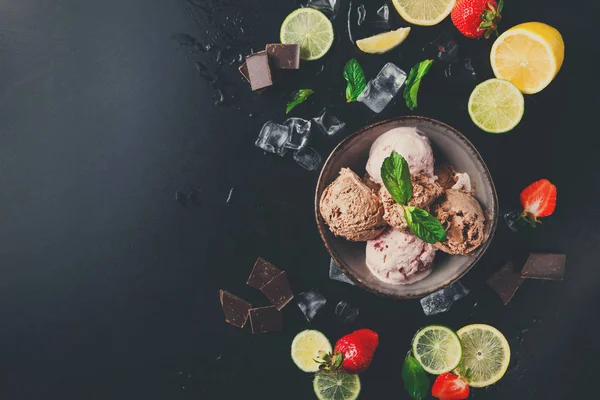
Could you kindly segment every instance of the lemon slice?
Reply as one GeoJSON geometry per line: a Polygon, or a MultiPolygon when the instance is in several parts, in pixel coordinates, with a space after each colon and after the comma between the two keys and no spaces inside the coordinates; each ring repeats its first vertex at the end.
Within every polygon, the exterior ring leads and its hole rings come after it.
{"type": "Polygon", "coordinates": [[[343,371],[339,371],[331,374],[325,373],[320,373],[316,374],[313,384],[313,388],[316,395],[319,400],[355,400],[360,395],[361,385],[359,376],[355,374],[349,374],[343,371]]]}
{"type": "Polygon", "coordinates": [[[450,14],[455,4],[456,0],[393,0],[393,3],[396,9],[403,19],[412,24],[423,26],[429,26],[438,24],[450,14]]]}
{"type": "Polygon", "coordinates": [[[522,94],[516,86],[508,81],[497,79],[490,79],[479,84],[472,92],[468,103],[468,112],[473,122],[481,129],[487,132],[496,134],[508,132],[518,125],[524,113],[524,98],[522,94]]]}
{"type": "Polygon", "coordinates": [[[329,341],[323,333],[315,330],[306,330],[297,334],[292,343],[291,348],[291,355],[292,359],[299,369],[305,372],[317,372],[319,369],[319,364],[315,360],[321,351],[325,353],[332,353],[332,347],[329,341]]]}
{"type": "Polygon", "coordinates": [[[530,22],[515,26],[502,34],[494,43],[490,55],[491,63],[495,76],[500,79],[504,79],[514,83],[524,94],[533,94],[539,92],[551,83],[559,71],[564,60],[565,46],[561,35],[558,30],[546,24],[535,22],[530,22]]]}
{"type": "Polygon", "coordinates": [[[334,40],[334,34],[333,27],[329,19],[321,12],[315,9],[307,8],[301,8],[294,11],[286,17],[281,27],[280,34],[280,41],[284,44],[300,44],[300,57],[304,60],[315,60],[324,56],[329,50],[334,40]]]}
{"type": "Polygon", "coordinates": [[[371,54],[383,54],[402,44],[408,36],[411,28],[402,28],[392,31],[376,35],[356,41],[356,44],[361,51],[371,54]]]}
{"type": "Polygon", "coordinates": [[[508,367],[510,360],[510,347],[504,335],[492,326],[479,324],[465,326],[457,332],[462,343],[463,351],[463,356],[460,368],[461,375],[470,375],[470,380],[469,385],[473,387],[483,387],[488,386],[496,382],[503,377],[508,367]]]}
{"type": "Polygon", "coordinates": [[[412,343],[413,354],[419,363],[422,365],[426,372],[437,375],[454,370],[460,363],[462,356],[462,352],[461,343],[456,333],[447,327],[432,325],[421,329],[415,336],[412,343]]]}

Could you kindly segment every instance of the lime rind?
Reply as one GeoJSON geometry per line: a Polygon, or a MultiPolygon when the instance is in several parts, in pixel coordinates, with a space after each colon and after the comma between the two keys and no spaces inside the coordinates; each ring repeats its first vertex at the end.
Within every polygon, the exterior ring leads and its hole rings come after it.
{"type": "Polygon", "coordinates": [[[439,325],[431,325],[420,330],[415,336],[412,343],[412,348],[413,354],[417,360],[422,366],[427,373],[437,375],[454,370],[459,366],[462,358],[462,347],[461,342],[458,336],[454,331],[447,327],[439,325]]]}
{"type": "Polygon", "coordinates": [[[334,35],[333,26],[328,18],[321,12],[317,10],[309,8],[302,8],[294,11],[286,17],[281,27],[280,34],[280,41],[284,44],[300,44],[300,57],[304,60],[315,60],[321,58],[328,52],[332,45],[334,40],[334,35]]]}
{"type": "Polygon", "coordinates": [[[496,134],[505,133],[515,128],[520,122],[524,114],[524,99],[523,95],[516,85],[508,81],[499,79],[489,79],[476,86],[470,96],[468,104],[468,111],[473,123],[486,132],[496,134]]]}
{"type": "Polygon", "coordinates": [[[325,373],[316,373],[313,383],[313,387],[315,394],[319,400],[355,400],[359,396],[361,389],[361,383],[358,375],[354,374],[349,374],[343,371],[339,371],[331,374],[325,373]]]}

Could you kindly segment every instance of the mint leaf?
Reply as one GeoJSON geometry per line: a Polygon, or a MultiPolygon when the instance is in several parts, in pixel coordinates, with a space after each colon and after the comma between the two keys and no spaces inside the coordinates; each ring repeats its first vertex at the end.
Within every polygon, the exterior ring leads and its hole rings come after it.
{"type": "Polygon", "coordinates": [[[446,233],[444,228],[438,220],[426,211],[412,206],[404,206],[404,213],[408,226],[417,237],[426,242],[433,244],[433,243],[446,241],[446,233]]]}
{"type": "Polygon", "coordinates": [[[416,400],[421,400],[426,398],[429,392],[430,382],[423,368],[413,355],[409,353],[406,358],[402,367],[402,376],[404,383],[406,389],[412,398],[416,400]]]}
{"type": "Polygon", "coordinates": [[[417,101],[420,84],[422,78],[427,74],[433,63],[433,60],[424,60],[413,67],[410,71],[406,81],[404,92],[404,98],[407,106],[410,110],[414,110],[417,106],[417,101]]]}
{"type": "Polygon", "coordinates": [[[363,71],[361,67],[356,59],[352,59],[348,61],[344,68],[343,75],[347,82],[346,95],[347,102],[353,102],[357,100],[359,96],[366,87],[366,79],[363,71]]]}
{"type": "Polygon", "coordinates": [[[302,103],[311,95],[315,92],[311,89],[299,89],[293,93],[292,99],[287,105],[286,110],[286,114],[288,114],[293,108],[302,103]]]}
{"type": "Polygon", "coordinates": [[[396,202],[402,205],[407,205],[412,196],[412,186],[410,178],[410,173],[408,164],[404,158],[400,154],[394,151],[384,161],[381,168],[381,177],[386,188],[396,202]]]}

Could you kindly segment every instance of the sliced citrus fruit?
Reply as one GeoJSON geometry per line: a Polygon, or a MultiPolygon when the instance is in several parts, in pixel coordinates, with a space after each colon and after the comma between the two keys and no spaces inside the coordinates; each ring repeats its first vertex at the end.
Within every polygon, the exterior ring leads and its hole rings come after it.
{"type": "Polygon", "coordinates": [[[355,374],[349,374],[343,371],[339,371],[334,373],[317,373],[313,382],[313,388],[316,395],[319,400],[354,400],[359,396],[361,387],[359,376],[355,374]]]}
{"type": "Polygon", "coordinates": [[[286,17],[281,27],[280,34],[280,41],[284,44],[300,44],[300,57],[304,60],[315,60],[324,56],[329,50],[334,40],[334,34],[333,27],[329,19],[321,12],[315,9],[307,8],[301,8],[294,11],[286,17]]]}
{"type": "Polygon", "coordinates": [[[450,14],[455,4],[456,0],[393,0],[393,3],[396,9],[403,19],[412,24],[423,26],[429,26],[438,24],[450,14]]]}
{"type": "Polygon", "coordinates": [[[524,113],[524,99],[522,94],[516,86],[510,82],[498,79],[490,79],[479,84],[473,91],[470,96],[468,104],[468,112],[473,122],[481,129],[487,132],[496,134],[508,132],[518,125],[524,113]]]}
{"type": "Polygon", "coordinates": [[[460,363],[462,356],[462,350],[461,343],[456,333],[447,327],[442,326],[432,325],[421,329],[415,336],[412,343],[413,354],[419,363],[422,365],[426,372],[437,375],[454,370],[460,363]]]}
{"type": "Polygon", "coordinates": [[[371,54],[383,54],[402,44],[407,38],[411,28],[407,27],[408,28],[402,28],[392,31],[383,33],[356,41],[356,44],[361,51],[371,54]]]}
{"type": "Polygon", "coordinates": [[[565,46],[561,35],[558,30],[546,24],[537,22],[530,22],[515,26],[502,34],[494,43],[490,55],[491,63],[495,76],[500,79],[504,79],[514,83],[524,94],[533,94],[542,90],[550,84],[559,71],[564,60],[565,46]]]}
{"type": "Polygon", "coordinates": [[[292,359],[299,369],[305,372],[317,372],[319,369],[319,364],[315,360],[319,355],[320,352],[328,353],[332,353],[332,347],[329,341],[323,333],[315,330],[306,330],[297,334],[292,342],[291,349],[291,355],[292,359]]]}
{"type": "Polygon", "coordinates": [[[469,385],[473,387],[483,387],[488,386],[496,382],[503,377],[508,367],[510,360],[510,347],[506,339],[502,333],[492,326],[480,324],[466,326],[460,329],[457,333],[462,343],[463,351],[463,356],[460,368],[461,375],[467,375],[470,380],[469,385]]]}

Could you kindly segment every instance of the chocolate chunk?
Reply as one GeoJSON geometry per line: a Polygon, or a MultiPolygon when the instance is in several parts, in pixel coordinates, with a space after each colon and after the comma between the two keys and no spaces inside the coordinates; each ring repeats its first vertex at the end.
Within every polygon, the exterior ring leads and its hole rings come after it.
{"type": "Polygon", "coordinates": [[[282,272],[274,278],[260,289],[266,297],[270,300],[272,304],[276,306],[278,310],[283,309],[294,297],[289,282],[286,272],[282,272]]]}
{"type": "Polygon", "coordinates": [[[300,65],[300,46],[297,44],[266,44],[266,51],[272,66],[277,69],[299,69],[300,65]]]}
{"type": "Polygon", "coordinates": [[[240,73],[246,81],[250,82],[250,76],[249,78],[247,63],[245,62],[239,66],[238,69],[240,73]]]}
{"type": "Polygon", "coordinates": [[[220,291],[220,300],[225,317],[226,322],[237,327],[242,328],[245,326],[248,318],[248,313],[252,306],[251,304],[240,298],[222,289],[220,291]]]}
{"type": "Polygon", "coordinates": [[[564,254],[536,253],[531,253],[528,258],[522,271],[521,276],[528,279],[534,279],[553,280],[558,281],[563,280],[565,271],[566,255],[564,254]]]}
{"type": "Polygon", "coordinates": [[[273,83],[268,57],[266,51],[262,51],[246,56],[246,65],[247,67],[249,80],[253,91],[255,91],[272,85],[273,83]]]}
{"type": "Polygon", "coordinates": [[[248,285],[257,289],[261,289],[274,278],[278,275],[282,273],[282,271],[267,261],[259,257],[256,262],[250,275],[247,282],[248,285]]]}
{"type": "Polygon", "coordinates": [[[489,278],[486,282],[499,296],[505,305],[509,303],[524,280],[519,273],[515,271],[513,263],[509,261],[497,272],[489,278]]]}
{"type": "Polygon", "coordinates": [[[282,313],[274,306],[267,306],[269,307],[254,308],[249,310],[250,321],[253,334],[262,333],[281,331],[283,328],[283,324],[282,313]]]}

